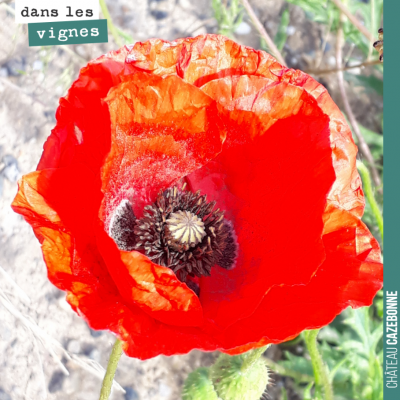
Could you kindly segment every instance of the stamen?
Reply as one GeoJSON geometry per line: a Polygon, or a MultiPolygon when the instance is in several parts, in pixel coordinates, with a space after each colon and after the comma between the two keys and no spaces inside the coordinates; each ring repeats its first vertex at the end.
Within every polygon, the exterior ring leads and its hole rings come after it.
{"type": "Polygon", "coordinates": [[[224,212],[219,209],[214,210],[216,202],[207,202],[206,195],[201,195],[199,190],[195,193],[184,190],[185,185],[180,189],[174,187],[159,193],[154,204],[146,206],[143,218],[136,220],[129,202],[121,203],[113,218],[110,230],[110,234],[120,249],[129,251],[135,249],[141,252],[151,259],[154,263],[171,268],[180,280],[185,282],[188,276],[194,277],[209,276],[213,266],[217,265],[225,269],[230,269],[234,267],[237,256],[237,243],[232,224],[224,218],[224,212]]]}
{"type": "Polygon", "coordinates": [[[130,202],[124,198],[121,202],[117,208],[111,220],[109,234],[114,240],[118,247],[122,250],[126,251],[130,251],[134,249],[136,240],[134,233],[136,218],[133,211],[130,202]]]}

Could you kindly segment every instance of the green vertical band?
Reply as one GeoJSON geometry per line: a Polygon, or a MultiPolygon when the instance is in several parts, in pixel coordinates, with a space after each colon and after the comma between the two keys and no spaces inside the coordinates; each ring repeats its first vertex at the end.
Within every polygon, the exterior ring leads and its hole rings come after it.
{"type": "Polygon", "coordinates": [[[399,229],[400,225],[400,102],[400,81],[399,77],[400,57],[399,27],[400,13],[400,0],[384,0],[384,133],[384,211],[386,216],[384,229],[385,235],[384,303],[384,358],[383,362],[384,400],[400,400],[400,384],[398,378],[399,341],[398,332],[398,296],[400,292],[400,259],[399,255],[400,239],[399,229]]]}

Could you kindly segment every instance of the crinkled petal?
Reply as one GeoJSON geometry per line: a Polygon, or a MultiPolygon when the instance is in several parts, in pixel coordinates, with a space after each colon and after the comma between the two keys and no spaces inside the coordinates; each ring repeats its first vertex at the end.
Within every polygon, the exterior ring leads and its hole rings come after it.
{"type": "MultiPolygon", "coordinates": [[[[122,299],[98,251],[93,230],[93,225],[97,218],[97,214],[101,199],[98,179],[85,165],[74,165],[67,168],[41,170],[26,175],[19,181],[19,191],[12,205],[14,210],[22,215],[32,226],[36,235],[42,244],[42,250],[48,271],[49,278],[54,285],[61,289],[69,292],[71,296],[78,296],[83,286],[85,291],[96,293],[106,301],[107,296],[122,299]]],[[[76,312],[82,313],[77,306],[71,303],[76,312]]],[[[93,307],[97,307],[96,303],[92,303],[93,307]]],[[[106,319],[108,315],[102,315],[106,319]]]]}
{"type": "MultiPolygon", "coordinates": [[[[161,76],[165,75],[176,74],[186,82],[199,87],[211,80],[233,75],[251,75],[255,73],[260,62],[260,55],[267,54],[238,44],[220,35],[201,35],[195,38],[188,38],[171,42],[154,39],[148,42],[135,44],[127,57],[127,62],[134,67],[161,76]]],[[[276,62],[274,58],[268,55],[270,62],[276,62]]]]}
{"type": "Polygon", "coordinates": [[[148,41],[135,43],[130,50],[126,58],[126,62],[132,67],[140,71],[148,72],[154,75],[163,76],[176,75],[177,67],[177,60],[180,55],[182,46],[184,46],[188,39],[180,39],[170,42],[160,39],[149,39],[148,41]]]}
{"type": "Polygon", "coordinates": [[[211,200],[216,200],[219,208],[226,210],[226,218],[232,222],[237,236],[239,254],[235,269],[213,268],[211,277],[201,279],[201,299],[206,317],[212,320],[220,327],[225,327],[252,313],[267,292],[276,285],[289,284],[306,284],[325,259],[325,253],[322,241],[323,221],[322,217],[326,203],[326,197],[335,179],[331,156],[329,118],[321,112],[314,99],[303,90],[283,82],[265,90],[251,103],[252,111],[235,109],[231,113],[231,123],[223,150],[213,161],[186,177],[193,191],[200,189],[211,200]],[[264,116],[264,109],[272,110],[264,116]]]}
{"type": "Polygon", "coordinates": [[[12,204],[13,209],[24,216],[34,229],[44,226],[72,233],[74,237],[87,238],[92,235],[92,222],[96,218],[102,197],[99,178],[83,164],[75,164],[68,168],[48,169],[37,171],[26,175],[20,180],[18,193],[12,204]]]}
{"type": "MultiPolygon", "coordinates": [[[[279,83],[284,82],[302,88],[314,98],[321,110],[330,117],[331,143],[333,164],[337,178],[332,186],[328,197],[328,201],[341,208],[348,210],[361,218],[364,208],[364,200],[359,177],[355,164],[355,157],[357,149],[352,138],[351,132],[342,114],[329,95],[325,87],[308,75],[301,71],[290,69],[281,65],[269,54],[236,44],[228,38],[218,35],[201,35],[194,38],[189,38],[168,42],[156,39],[143,43],[136,43],[130,51],[127,61],[132,67],[145,70],[160,76],[175,74],[190,83],[209,91],[212,85],[222,96],[217,96],[220,103],[226,106],[226,98],[222,93],[227,89],[227,85],[220,85],[212,81],[222,82],[223,78],[238,77],[244,82],[250,79],[249,91],[258,91],[256,78],[264,78],[269,82],[279,83]]],[[[236,96],[237,103],[250,101],[248,96],[236,96]]],[[[238,109],[244,109],[239,105],[238,109]]]]}
{"type": "Polygon", "coordinates": [[[202,309],[199,299],[196,294],[183,283],[179,281],[171,269],[152,263],[147,257],[136,251],[128,252],[119,250],[114,242],[104,231],[104,227],[100,224],[97,230],[97,243],[101,254],[107,265],[109,272],[125,300],[128,304],[132,303],[148,313],[151,317],[168,324],[182,326],[201,326],[203,322],[202,309]]]}
{"type": "Polygon", "coordinates": [[[131,200],[135,216],[142,216],[143,207],[152,202],[158,192],[174,184],[183,177],[205,164],[220,152],[225,135],[222,117],[215,101],[198,89],[184,82],[176,76],[162,78],[143,73],[137,73],[132,79],[113,88],[106,100],[110,111],[112,124],[111,135],[111,150],[104,163],[102,170],[103,191],[105,195],[103,207],[103,218],[108,226],[115,208],[125,199],[131,200]]]}

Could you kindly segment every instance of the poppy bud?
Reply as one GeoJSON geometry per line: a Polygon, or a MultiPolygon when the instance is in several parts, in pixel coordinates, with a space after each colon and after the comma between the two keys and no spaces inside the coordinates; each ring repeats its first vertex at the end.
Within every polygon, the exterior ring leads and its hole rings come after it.
{"type": "Polygon", "coordinates": [[[212,383],[209,377],[209,368],[200,368],[190,373],[185,383],[182,394],[182,399],[185,400],[220,400],[220,399],[215,391],[212,383]]]}
{"type": "Polygon", "coordinates": [[[221,354],[217,361],[210,369],[210,377],[213,383],[216,392],[221,400],[259,400],[263,394],[269,382],[269,377],[267,368],[262,358],[258,358],[245,368],[244,365],[245,360],[248,355],[229,356],[225,354],[221,354]]]}

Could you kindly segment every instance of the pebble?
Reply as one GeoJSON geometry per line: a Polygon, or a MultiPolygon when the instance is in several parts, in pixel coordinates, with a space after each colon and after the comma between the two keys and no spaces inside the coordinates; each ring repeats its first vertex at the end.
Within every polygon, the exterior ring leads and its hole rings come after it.
{"type": "Polygon", "coordinates": [[[9,394],[7,394],[4,390],[0,388],[0,400],[12,400],[9,394]]]}
{"type": "Polygon", "coordinates": [[[80,45],[76,47],[76,51],[80,56],[85,57],[87,56],[87,53],[85,47],[81,45],[80,45]]]}
{"type": "MultiPolygon", "coordinates": [[[[1,324],[0,327],[0,337],[3,341],[7,341],[11,340],[12,336],[12,332],[11,331],[8,327],[3,324],[1,324]]],[[[1,176],[0,178],[0,183],[1,181],[1,176]]],[[[0,197],[1,195],[1,190],[0,192],[0,197]]],[[[1,396],[0,399],[1,400],[1,396]]]]}
{"type": "Polygon", "coordinates": [[[100,362],[101,360],[101,351],[96,348],[95,348],[89,352],[88,357],[92,359],[97,362],[100,362]]]}
{"type": "Polygon", "coordinates": [[[298,354],[302,354],[304,351],[304,347],[300,345],[296,346],[296,351],[298,354]]]}
{"type": "Polygon", "coordinates": [[[2,160],[4,167],[1,173],[5,177],[11,182],[16,182],[20,176],[20,172],[18,167],[18,163],[15,157],[11,155],[5,155],[2,160]]]}
{"type": "Polygon", "coordinates": [[[168,13],[164,11],[160,10],[154,10],[150,11],[150,13],[156,20],[160,20],[164,19],[168,17],[168,13]]]}
{"type": "Polygon", "coordinates": [[[32,69],[36,71],[44,69],[43,68],[43,62],[40,60],[35,60],[32,65],[32,69]]]}
{"type": "Polygon", "coordinates": [[[94,330],[89,328],[90,330],[90,332],[91,336],[96,338],[97,337],[101,337],[99,336],[103,335],[104,331],[100,330],[94,330]]]}
{"type": "Polygon", "coordinates": [[[12,59],[6,64],[8,71],[9,75],[16,76],[20,76],[25,70],[25,60],[23,59],[12,59]]]}
{"type": "Polygon", "coordinates": [[[251,26],[247,23],[244,21],[242,21],[238,26],[235,31],[236,34],[241,35],[246,35],[250,33],[251,31],[251,26]]]}
{"type": "Polygon", "coordinates": [[[71,340],[68,344],[67,350],[72,353],[75,354],[79,354],[81,350],[81,345],[79,341],[77,340],[71,340]]]}
{"type": "Polygon", "coordinates": [[[336,66],[336,59],[332,54],[328,59],[328,64],[331,66],[336,66]]]}
{"type": "Polygon", "coordinates": [[[159,395],[163,398],[168,399],[170,396],[172,391],[170,387],[167,385],[163,383],[160,383],[159,388],[159,395]]]}
{"type": "Polygon", "coordinates": [[[287,35],[289,36],[293,35],[296,31],[296,28],[293,26],[289,25],[286,30],[287,35]]]}
{"type": "Polygon", "coordinates": [[[54,393],[58,391],[62,390],[63,383],[65,378],[65,374],[64,373],[60,371],[55,371],[57,372],[54,372],[50,380],[48,387],[48,389],[50,393],[54,393]]]}
{"type": "Polygon", "coordinates": [[[133,388],[129,387],[124,387],[124,388],[126,392],[124,396],[124,399],[127,400],[139,400],[139,396],[137,392],[133,388]]]}

